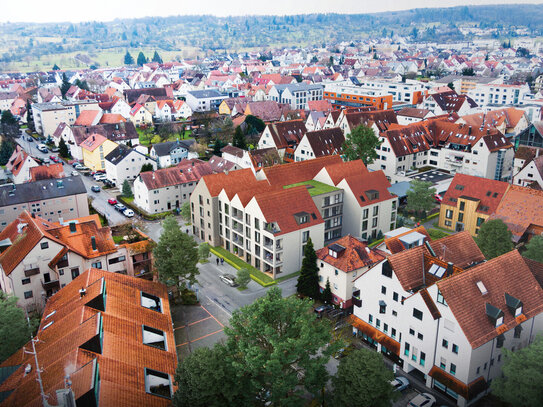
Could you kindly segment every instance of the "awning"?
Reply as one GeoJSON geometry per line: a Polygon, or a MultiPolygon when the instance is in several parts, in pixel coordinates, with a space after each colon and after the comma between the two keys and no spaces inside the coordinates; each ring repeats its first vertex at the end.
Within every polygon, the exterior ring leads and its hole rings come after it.
{"type": "Polygon", "coordinates": [[[401,347],[400,343],[391,338],[384,333],[378,330],[374,327],[370,325],[354,315],[349,316],[349,323],[360,331],[379,343],[384,346],[388,350],[394,353],[399,356],[401,347]]]}
{"type": "Polygon", "coordinates": [[[465,384],[452,375],[448,373],[436,366],[433,366],[429,373],[430,376],[445,386],[468,400],[472,399],[487,388],[487,383],[483,376],[481,376],[473,381],[469,384],[465,384]]]}

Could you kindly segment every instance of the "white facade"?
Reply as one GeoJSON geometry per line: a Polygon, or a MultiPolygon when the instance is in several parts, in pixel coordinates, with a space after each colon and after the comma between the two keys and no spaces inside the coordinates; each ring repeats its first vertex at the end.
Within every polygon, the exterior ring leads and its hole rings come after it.
{"type": "Polygon", "coordinates": [[[174,210],[181,207],[183,203],[188,201],[198,181],[196,181],[149,190],[140,177],[137,177],[134,182],[134,203],[139,207],[151,214],[156,213],[174,210]]]}
{"type": "Polygon", "coordinates": [[[153,166],[153,170],[157,170],[157,165],[156,161],[147,156],[146,156],[135,150],[131,150],[128,155],[119,162],[115,163],[110,162],[106,156],[105,165],[105,169],[107,178],[112,181],[118,186],[121,187],[125,179],[132,181],[136,178],[141,171],[142,166],[145,164],[150,164],[153,166]]]}
{"type": "Polygon", "coordinates": [[[489,84],[477,84],[475,88],[468,91],[467,95],[473,99],[479,106],[483,107],[491,104],[494,105],[518,105],[526,96],[530,94],[530,89],[527,84],[521,85],[489,84]]]}

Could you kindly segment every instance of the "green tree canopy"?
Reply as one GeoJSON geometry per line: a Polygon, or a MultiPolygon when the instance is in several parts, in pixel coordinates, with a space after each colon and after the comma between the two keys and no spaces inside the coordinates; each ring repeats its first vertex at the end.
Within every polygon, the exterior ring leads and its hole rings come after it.
{"type": "Polygon", "coordinates": [[[407,204],[406,209],[409,211],[413,211],[417,213],[426,212],[433,208],[435,200],[434,196],[436,193],[436,189],[432,187],[432,182],[421,181],[415,179],[411,181],[410,189],[407,192],[407,204]]]}
{"type": "Polygon", "coordinates": [[[0,122],[3,124],[11,125],[15,125],[19,122],[17,120],[11,112],[10,110],[6,110],[2,111],[0,122]]]}
{"type": "Polygon", "coordinates": [[[137,58],[137,64],[138,66],[142,66],[148,62],[148,61],[143,52],[141,51],[140,51],[137,58]]]}
{"type": "Polygon", "coordinates": [[[26,319],[24,310],[17,306],[17,298],[6,294],[0,291],[0,363],[5,360],[31,339],[30,335],[32,331],[37,325],[35,320],[31,320],[31,326],[30,328],[26,319]]]}
{"type": "Polygon", "coordinates": [[[196,283],[196,276],[199,272],[197,267],[198,259],[198,253],[197,244],[191,236],[182,232],[176,220],[173,216],[168,216],[163,222],[163,230],[158,243],[153,252],[155,269],[161,282],[168,285],[176,285],[180,288],[187,286],[185,282],[196,283]]]}
{"type": "Polygon", "coordinates": [[[162,58],[160,56],[156,50],[155,50],[152,60],[154,62],[158,62],[156,63],[162,64],[163,62],[162,58]]]}
{"type": "Polygon", "coordinates": [[[58,147],[59,149],[59,155],[64,158],[68,158],[71,156],[67,145],[63,138],[61,136],[58,147]]]}
{"type": "Polygon", "coordinates": [[[224,328],[227,336],[226,346],[233,358],[233,366],[251,381],[251,387],[248,391],[269,401],[274,405],[287,406],[299,406],[305,391],[314,395],[318,395],[329,378],[325,366],[329,359],[331,353],[337,349],[338,343],[325,347],[331,340],[330,325],[325,321],[317,320],[312,310],[312,303],[309,299],[301,300],[295,297],[283,298],[279,288],[272,288],[265,295],[249,305],[235,311],[230,320],[230,326],[224,328]]]}
{"type": "Polygon", "coordinates": [[[304,250],[304,257],[302,261],[302,265],[297,282],[297,292],[314,299],[320,298],[320,293],[318,277],[318,273],[317,258],[311,238],[309,238],[304,250]]]}
{"type": "Polygon", "coordinates": [[[208,243],[204,242],[198,246],[198,255],[200,260],[207,260],[208,256],[209,258],[210,251],[210,247],[208,243]]]}
{"type": "Polygon", "coordinates": [[[132,189],[128,180],[129,179],[125,179],[123,182],[122,187],[122,193],[123,197],[129,198],[133,197],[132,189]]]}
{"type": "Polygon", "coordinates": [[[124,64],[127,65],[133,65],[135,63],[134,59],[131,54],[127,51],[124,57],[124,64]]]}
{"type": "Polygon", "coordinates": [[[181,205],[181,210],[180,212],[181,218],[187,222],[189,222],[191,219],[191,212],[190,203],[187,201],[181,205]]]}
{"type": "Polygon", "coordinates": [[[233,146],[240,148],[244,150],[247,150],[247,144],[245,139],[245,135],[243,133],[240,126],[236,126],[233,137],[233,146]]]}
{"type": "Polygon", "coordinates": [[[488,260],[499,256],[512,250],[514,246],[512,242],[512,233],[501,219],[495,219],[484,222],[480,227],[478,235],[475,240],[480,250],[488,260]]]}
{"type": "Polygon", "coordinates": [[[347,161],[361,159],[365,165],[371,164],[378,156],[375,148],[381,144],[373,129],[364,125],[360,125],[352,130],[352,132],[347,136],[343,145],[343,153],[347,161]]]}
{"type": "Polygon", "coordinates": [[[11,140],[4,137],[0,146],[0,165],[6,165],[14,150],[14,145],[12,141],[11,140]]]}
{"type": "Polygon", "coordinates": [[[53,72],[54,71],[60,70],[60,67],[56,64],[54,64],[54,66],[52,68],[53,72]]]}
{"type": "Polygon", "coordinates": [[[510,405],[517,407],[535,407],[540,406],[543,399],[543,356],[543,336],[539,334],[531,345],[513,352],[507,349],[502,350],[504,357],[504,363],[502,369],[503,377],[497,377],[492,380],[491,387],[492,393],[510,405]]]}
{"type": "Polygon", "coordinates": [[[60,88],[62,96],[62,98],[66,99],[65,98],[67,93],[71,86],[71,85],[67,78],[65,73],[63,73],[62,79],[62,83],[60,88]]]}
{"type": "Polygon", "coordinates": [[[28,129],[33,132],[35,131],[35,127],[33,119],[32,110],[30,100],[27,100],[26,109],[26,117],[28,129]]]}
{"type": "Polygon", "coordinates": [[[332,381],[334,389],[333,396],[333,406],[338,407],[386,407],[390,406],[395,394],[390,382],[394,377],[392,371],[388,370],[384,364],[382,355],[371,350],[364,349],[354,351],[340,360],[336,376],[332,377],[332,381]]]}
{"type": "Polygon", "coordinates": [[[247,125],[246,134],[248,135],[252,135],[257,134],[263,132],[266,126],[264,122],[260,119],[257,117],[252,115],[248,115],[245,120],[245,124],[247,125]]]}
{"type": "Polygon", "coordinates": [[[153,165],[150,163],[144,163],[141,168],[140,173],[142,172],[153,171],[153,165]]]}
{"type": "Polygon", "coordinates": [[[178,407],[241,407],[254,405],[254,399],[250,399],[251,394],[247,391],[248,379],[244,377],[234,367],[227,349],[221,344],[217,344],[212,348],[202,347],[197,349],[192,353],[181,359],[176,372],[175,381],[178,388],[173,398],[173,406],[178,407]]]}
{"type": "Polygon", "coordinates": [[[237,271],[236,281],[239,285],[242,288],[246,288],[248,284],[251,280],[250,272],[247,268],[243,267],[237,271]]]}
{"type": "Polygon", "coordinates": [[[330,283],[328,277],[326,283],[326,284],[324,289],[322,293],[322,301],[326,304],[332,304],[333,302],[333,295],[332,295],[330,283]]]}
{"type": "Polygon", "coordinates": [[[523,254],[523,256],[539,262],[543,264],[543,237],[539,235],[534,235],[531,239],[526,246],[526,250],[523,254]]]}
{"type": "Polygon", "coordinates": [[[222,156],[222,151],[221,153],[222,148],[226,146],[226,143],[222,140],[220,138],[216,138],[214,141],[214,146],[213,151],[214,155],[221,156],[222,156]]]}

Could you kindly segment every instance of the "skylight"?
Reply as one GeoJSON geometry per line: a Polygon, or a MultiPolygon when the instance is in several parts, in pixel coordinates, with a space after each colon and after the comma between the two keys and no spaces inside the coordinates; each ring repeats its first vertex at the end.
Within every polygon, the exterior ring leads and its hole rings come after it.
{"type": "Polygon", "coordinates": [[[478,281],[476,284],[482,295],[486,295],[488,292],[485,286],[482,281],[478,281]]]}
{"type": "Polygon", "coordinates": [[[438,278],[442,278],[446,270],[446,268],[442,267],[437,264],[432,264],[432,265],[429,270],[429,273],[436,276],[438,278]]]}

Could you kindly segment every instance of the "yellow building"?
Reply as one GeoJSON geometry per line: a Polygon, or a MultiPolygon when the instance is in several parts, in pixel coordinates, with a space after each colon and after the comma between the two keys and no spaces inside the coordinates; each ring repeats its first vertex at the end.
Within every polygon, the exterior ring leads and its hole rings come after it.
{"type": "Polygon", "coordinates": [[[84,165],[95,171],[101,170],[105,171],[105,157],[113,150],[117,147],[116,143],[99,134],[92,134],[80,144],[82,149],[84,165]]]}
{"type": "Polygon", "coordinates": [[[440,209],[439,224],[440,227],[454,231],[461,231],[466,230],[473,236],[477,236],[480,227],[486,220],[491,215],[495,212],[504,195],[508,189],[509,183],[462,174],[456,174],[446,193],[443,198],[440,209]]]}

